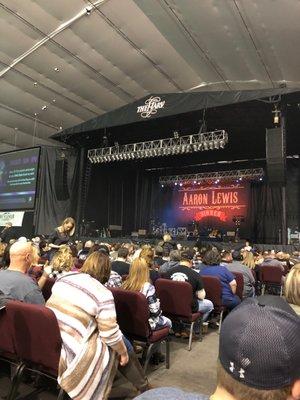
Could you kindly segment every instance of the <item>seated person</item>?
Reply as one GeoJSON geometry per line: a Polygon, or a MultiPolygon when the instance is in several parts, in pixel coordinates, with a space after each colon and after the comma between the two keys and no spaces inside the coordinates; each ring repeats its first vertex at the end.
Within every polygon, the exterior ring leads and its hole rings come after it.
{"type": "Polygon", "coordinates": [[[275,252],[271,251],[269,251],[264,257],[264,259],[260,266],[271,266],[280,268],[283,273],[285,270],[285,269],[281,262],[276,259],[276,257],[275,252]]]}
{"type": "Polygon", "coordinates": [[[163,257],[163,248],[161,246],[157,246],[155,247],[155,251],[154,264],[158,267],[160,267],[165,262],[162,257],[163,257]]]}
{"type": "MultiPolygon", "coordinates": [[[[283,298],[276,296],[262,296],[258,298],[247,299],[231,313],[224,320],[220,334],[219,351],[219,360],[217,366],[217,387],[214,393],[210,396],[210,400],[298,400],[300,396],[300,343],[299,338],[300,320],[283,298]],[[273,350],[276,343],[276,351],[273,350]]],[[[191,393],[186,393],[174,388],[157,388],[144,393],[135,399],[140,400],[201,400],[208,399],[208,397],[191,393]]]]}
{"type": "Polygon", "coordinates": [[[228,251],[224,251],[222,254],[222,264],[231,272],[241,273],[243,276],[244,286],[243,293],[243,297],[253,297],[255,293],[255,279],[253,274],[250,269],[241,263],[242,257],[241,255],[237,250],[232,253],[228,251]]]}
{"type": "Polygon", "coordinates": [[[181,254],[179,250],[172,250],[170,253],[169,258],[170,260],[165,262],[160,266],[159,271],[158,271],[160,275],[164,274],[170,270],[174,267],[178,265],[181,259],[181,254]]]}
{"type": "Polygon", "coordinates": [[[116,260],[112,262],[111,267],[112,271],[117,272],[120,276],[124,275],[128,275],[129,273],[130,264],[127,261],[129,253],[128,249],[124,247],[120,247],[118,250],[116,260]]]}
{"type": "Polygon", "coordinates": [[[59,384],[68,394],[72,399],[81,398],[86,400],[107,399],[116,371],[115,366],[119,359],[119,371],[141,392],[148,390],[148,384],[130,344],[123,336],[116,321],[116,312],[112,293],[104,286],[110,274],[110,264],[108,256],[100,252],[94,252],[86,260],[80,272],[71,272],[57,279],[52,289],[52,295],[46,304],[55,313],[58,320],[62,338],[62,346],[58,379],[59,384]]]}
{"type": "Polygon", "coordinates": [[[68,245],[62,245],[55,253],[52,259],[50,266],[52,270],[49,274],[50,279],[51,278],[57,278],[61,277],[72,270],[74,266],[74,259],[72,253],[68,245]]]}
{"type": "Polygon", "coordinates": [[[36,281],[27,275],[27,273],[32,264],[34,259],[33,248],[30,242],[15,242],[10,248],[10,263],[8,269],[0,271],[0,290],[7,299],[12,299],[34,304],[44,304],[45,302],[41,290],[36,281]]]}
{"type": "Polygon", "coordinates": [[[193,289],[193,295],[194,297],[192,307],[192,312],[199,312],[203,313],[203,321],[207,321],[210,314],[214,308],[213,303],[209,300],[205,298],[206,294],[201,277],[197,272],[192,269],[194,253],[190,250],[186,250],[181,253],[181,260],[179,264],[170,270],[165,274],[165,278],[167,278],[176,281],[184,281],[190,283],[193,289]]]}
{"type": "Polygon", "coordinates": [[[149,268],[150,278],[153,284],[155,283],[155,282],[159,277],[156,267],[154,263],[154,252],[152,248],[148,246],[144,246],[141,251],[139,257],[139,258],[143,258],[145,260],[148,267],[149,268]]]}
{"type": "Polygon", "coordinates": [[[237,306],[241,301],[237,295],[235,295],[236,291],[237,284],[233,274],[224,266],[220,265],[221,257],[219,253],[215,248],[206,252],[203,258],[203,263],[207,266],[201,270],[200,274],[204,276],[213,276],[219,278],[221,282],[222,292],[222,303],[230,310],[237,306]]]}
{"type": "Polygon", "coordinates": [[[155,287],[150,283],[150,272],[146,261],[142,258],[137,258],[132,262],[127,280],[123,283],[122,287],[127,290],[134,291],[138,291],[145,295],[147,299],[149,308],[149,324],[152,330],[156,330],[165,327],[171,327],[172,325],[171,321],[167,318],[163,316],[160,307],[160,302],[156,295],[155,287]]]}
{"type": "Polygon", "coordinates": [[[298,263],[292,268],[286,277],[284,287],[284,291],[286,299],[290,305],[299,316],[300,316],[300,263],[298,263]]]}

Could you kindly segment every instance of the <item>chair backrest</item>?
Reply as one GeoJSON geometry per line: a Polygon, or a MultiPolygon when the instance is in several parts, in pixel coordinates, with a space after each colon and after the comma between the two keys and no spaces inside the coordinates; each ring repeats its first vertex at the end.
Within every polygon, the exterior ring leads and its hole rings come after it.
{"type": "Polygon", "coordinates": [[[259,269],[260,281],[266,283],[281,284],[282,280],[283,272],[280,267],[272,266],[265,266],[261,265],[259,269]]]}
{"type": "Polygon", "coordinates": [[[149,312],[148,303],[146,297],[142,293],[130,291],[119,288],[110,288],[114,298],[117,316],[117,321],[123,333],[129,337],[137,339],[139,338],[142,340],[146,339],[150,336],[151,332],[148,320],[149,318],[149,312]]]}
{"type": "Polygon", "coordinates": [[[218,277],[202,275],[201,276],[206,294],[206,298],[210,300],[211,300],[214,305],[215,309],[222,307],[222,291],[220,279],[218,277]]]}
{"type": "Polygon", "coordinates": [[[13,328],[13,335],[15,339],[15,346],[17,355],[23,360],[33,363],[42,367],[48,372],[54,375],[57,375],[58,366],[61,348],[61,338],[58,323],[55,315],[52,310],[44,306],[24,303],[17,301],[11,301],[7,303],[7,314],[13,328]]]}
{"type": "Polygon", "coordinates": [[[171,281],[173,280],[160,278],[156,280],[155,285],[157,295],[160,300],[161,309],[163,314],[170,317],[174,316],[183,317],[187,318],[191,316],[192,312],[193,292],[191,284],[187,282],[171,281]]]}
{"type": "Polygon", "coordinates": [[[236,272],[232,272],[235,277],[235,279],[237,283],[236,295],[242,300],[243,300],[244,283],[244,279],[242,273],[236,272]]]}
{"type": "Polygon", "coordinates": [[[0,310],[0,353],[5,353],[14,354],[16,353],[14,344],[13,335],[13,331],[12,326],[7,314],[6,308],[4,308],[0,310]]]}
{"type": "Polygon", "coordinates": [[[42,289],[42,293],[45,300],[46,302],[51,296],[52,292],[52,288],[55,282],[55,279],[53,278],[47,278],[45,283],[42,289]]]}

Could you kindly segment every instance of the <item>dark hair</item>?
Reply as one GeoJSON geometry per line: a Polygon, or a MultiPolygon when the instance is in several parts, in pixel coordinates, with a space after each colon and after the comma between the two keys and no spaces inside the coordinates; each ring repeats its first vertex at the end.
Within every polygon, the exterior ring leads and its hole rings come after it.
{"type": "Polygon", "coordinates": [[[118,257],[126,259],[128,257],[129,251],[127,248],[123,247],[122,247],[118,249],[118,257]]]}
{"type": "Polygon", "coordinates": [[[165,257],[169,257],[170,253],[170,250],[167,248],[163,248],[163,252],[162,256],[165,257]]]}
{"type": "Polygon", "coordinates": [[[219,252],[217,252],[219,251],[215,249],[213,250],[208,250],[204,255],[203,260],[202,260],[205,265],[219,265],[221,260],[221,257],[219,252]]]}
{"type": "Polygon", "coordinates": [[[182,251],[181,254],[181,260],[184,261],[189,261],[193,260],[194,255],[194,251],[193,251],[189,249],[182,251]]]}
{"type": "Polygon", "coordinates": [[[239,251],[235,250],[236,251],[233,251],[232,255],[233,259],[237,261],[241,261],[242,259],[242,257],[239,251]]]}
{"type": "Polygon", "coordinates": [[[100,246],[99,244],[95,244],[89,249],[88,256],[95,252],[96,251],[98,251],[100,247],[100,246]]]}
{"type": "Polygon", "coordinates": [[[179,250],[172,250],[170,253],[170,261],[178,261],[178,263],[181,259],[181,255],[179,250]]]}

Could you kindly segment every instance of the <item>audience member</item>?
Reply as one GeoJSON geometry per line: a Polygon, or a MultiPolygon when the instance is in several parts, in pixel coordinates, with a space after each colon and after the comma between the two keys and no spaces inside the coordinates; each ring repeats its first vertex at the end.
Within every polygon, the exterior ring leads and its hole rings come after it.
{"type": "MultiPolygon", "coordinates": [[[[219,359],[217,367],[217,388],[209,400],[300,400],[300,343],[299,339],[300,319],[282,298],[273,296],[263,296],[259,298],[246,299],[243,303],[227,316],[222,325],[219,347],[219,359]]],[[[158,388],[145,393],[137,397],[137,400],[203,400],[208,399],[206,396],[183,392],[173,388],[158,388]]]]}
{"type": "Polygon", "coordinates": [[[300,263],[298,263],[292,268],[286,277],[285,282],[284,289],[285,287],[285,295],[286,299],[290,305],[299,316],[300,316],[300,263]]]}
{"type": "Polygon", "coordinates": [[[250,251],[244,250],[242,253],[243,258],[242,263],[242,264],[251,269],[255,269],[255,265],[256,267],[254,256],[252,252],[250,251]]]}
{"type": "Polygon", "coordinates": [[[16,239],[16,234],[13,227],[11,222],[7,222],[4,227],[0,235],[1,242],[3,242],[7,244],[9,244],[9,243],[12,239],[16,239]]]}
{"type": "Polygon", "coordinates": [[[219,253],[215,248],[206,252],[203,258],[203,263],[207,266],[200,271],[200,275],[214,276],[220,279],[222,290],[222,301],[225,306],[230,310],[237,306],[241,301],[237,295],[235,295],[236,291],[237,284],[233,274],[224,266],[220,265],[221,258],[219,253]]]}
{"type": "Polygon", "coordinates": [[[203,315],[203,321],[207,321],[210,314],[214,308],[213,303],[209,300],[205,298],[206,294],[201,277],[197,272],[192,269],[194,253],[190,250],[186,250],[181,253],[181,260],[179,264],[166,272],[165,277],[171,279],[175,281],[184,281],[190,283],[193,289],[193,296],[192,311],[195,312],[200,311],[203,315]]]}
{"type": "Polygon", "coordinates": [[[162,257],[163,255],[163,248],[160,246],[156,246],[155,249],[154,263],[159,267],[165,262],[162,257]]]}
{"type": "Polygon", "coordinates": [[[164,250],[167,249],[169,253],[173,250],[176,250],[177,248],[175,241],[173,241],[171,236],[169,236],[171,235],[167,233],[163,235],[163,241],[159,243],[159,247],[160,245],[164,250]]]}
{"type": "Polygon", "coordinates": [[[27,275],[28,270],[32,264],[34,255],[33,254],[33,248],[30,242],[23,243],[21,242],[15,242],[10,248],[10,264],[8,269],[0,271],[0,292],[1,290],[7,299],[13,299],[22,301],[27,303],[38,304],[45,304],[44,299],[40,289],[36,282],[27,275]]]}
{"type": "Polygon", "coordinates": [[[75,221],[73,218],[69,217],[64,220],[60,226],[58,226],[50,236],[48,242],[51,249],[50,254],[50,259],[53,259],[52,258],[59,247],[68,243],[75,232],[75,221]]]}
{"type": "Polygon", "coordinates": [[[53,310],[57,317],[63,342],[62,347],[58,382],[71,398],[81,397],[87,400],[107,398],[115,373],[115,360],[119,358],[119,370],[138,390],[142,392],[148,389],[148,383],[137,360],[130,343],[123,337],[116,321],[116,315],[114,302],[112,294],[104,285],[108,280],[110,273],[110,265],[108,256],[96,251],[87,258],[80,272],[70,273],[58,279],[52,289],[52,295],[46,305],[53,310]],[[99,262],[105,257],[105,262],[99,262]]]}
{"type": "Polygon", "coordinates": [[[181,253],[178,251],[180,250],[172,250],[170,253],[169,259],[170,259],[169,261],[165,262],[160,266],[159,270],[159,274],[162,275],[166,273],[179,264],[179,263],[181,259],[181,253]]]}
{"type": "Polygon", "coordinates": [[[264,257],[264,261],[259,265],[264,266],[271,266],[280,268],[283,272],[284,270],[284,268],[280,261],[276,260],[275,252],[270,251],[272,252],[268,252],[264,257]]]}
{"type": "Polygon", "coordinates": [[[159,277],[156,267],[154,263],[154,252],[151,247],[152,246],[143,246],[142,250],[140,253],[140,254],[139,258],[143,258],[146,262],[150,272],[150,278],[153,284],[155,283],[155,282],[159,277]]]}
{"type": "Polygon", "coordinates": [[[127,260],[129,253],[128,249],[125,247],[120,247],[117,254],[119,254],[118,255],[115,261],[112,262],[111,267],[112,271],[116,272],[117,273],[121,276],[124,275],[128,275],[129,273],[130,264],[127,261],[127,260]]]}
{"type": "Polygon", "coordinates": [[[253,274],[249,268],[241,263],[242,258],[239,252],[235,251],[232,253],[228,251],[224,251],[226,252],[222,252],[222,265],[226,266],[227,269],[231,272],[241,273],[243,275],[244,287],[243,293],[243,297],[253,297],[255,293],[255,279],[253,274]]]}
{"type": "Polygon", "coordinates": [[[56,252],[53,257],[50,266],[51,270],[52,269],[48,276],[51,278],[58,278],[63,276],[67,273],[71,271],[74,266],[74,261],[73,256],[70,249],[68,245],[62,245],[56,252]]]}
{"type": "Polygon", "coordinates": [[[82,249],[78,251],[78,258],[79,260],[84,262],[86,259],[89,253],[89,251],[95,243],[91,240],[87,240],[89,241],[86,241],[82,249]]]}

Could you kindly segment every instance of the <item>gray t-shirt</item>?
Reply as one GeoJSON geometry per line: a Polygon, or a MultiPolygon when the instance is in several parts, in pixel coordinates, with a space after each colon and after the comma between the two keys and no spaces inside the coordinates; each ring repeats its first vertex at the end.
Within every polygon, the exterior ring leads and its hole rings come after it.
{"type": "Polygon", "coordinates": [[[210,397],[202,394],[191,393],[185,392],[179,389],[170,387],[166,387],[164,388],[160,388],[149,390],[138,396],[134,399],[145,400],[200,400],[208,400],[209,398],[210,397]]]}
{"type": "Polygon", "coordinates": [[[21,272],[7,269],[0,271],[0,289],[8,299],[20,300],[26,303],[37,304],[45,305],[45,301],[41,291],[38,285],[34,282],[32,278],[21,272]]]}

